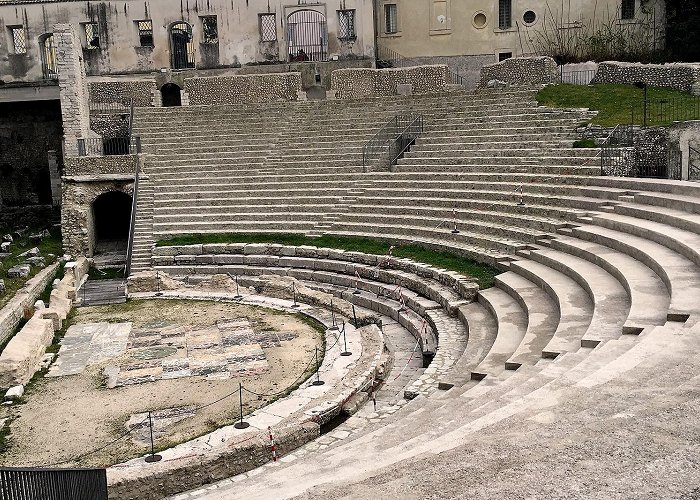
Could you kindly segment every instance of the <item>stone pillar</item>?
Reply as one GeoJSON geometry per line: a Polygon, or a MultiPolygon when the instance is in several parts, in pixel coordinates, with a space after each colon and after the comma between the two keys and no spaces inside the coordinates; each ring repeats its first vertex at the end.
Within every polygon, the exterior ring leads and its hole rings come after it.
{"type": "Polygon", "coordinates": [[[89,97],[85,69],[82,57],[82,50],[80,39],[73,26],[66,24],[55,24],[53,32],[53,37],[56,48],[56,58],[59,80],[60,99],[65,143],[64,152],[66,156],[78,156],[77,140],[81,138],[87,139],[89,135],[89,97]]]}
{"type": "Polygon", "coordinates": [[[62,192],[61,189],[61,178],[59,174],[57,152],[54,150],[48,150],[48,163],[50,178],[50,182],[52,197],[52,204],[55,208],[61,205],[62,192]]]}

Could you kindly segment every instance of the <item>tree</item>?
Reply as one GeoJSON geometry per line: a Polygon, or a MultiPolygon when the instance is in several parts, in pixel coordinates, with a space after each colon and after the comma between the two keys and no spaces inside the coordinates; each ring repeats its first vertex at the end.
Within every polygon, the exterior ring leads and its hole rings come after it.
{"type": "Polygon", "coordinates": [[[666,48],[668,61],[700,62],[700,3],[696,0],[666,0],[666,48]]]}

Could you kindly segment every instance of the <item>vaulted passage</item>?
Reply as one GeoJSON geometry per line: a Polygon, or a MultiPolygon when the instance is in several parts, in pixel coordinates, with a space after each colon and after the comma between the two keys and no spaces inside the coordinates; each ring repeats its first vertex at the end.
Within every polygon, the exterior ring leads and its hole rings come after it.
{"type": "Polygon", "coordinates": [[[98,197],[93,204],[93,212],[95,243],[95,253],[101,253],[126,250],[128,240],[132,203],[132,197],[124,193],[118,192],[108,192],[98,197]]]}
{"type": "Polygon", "coordinates": [[[162,105],[166,107],[175,106],[181,106],[181,88],[177,85],[173,83],[169,83],[162,86],[161,89],[162,105]]]}

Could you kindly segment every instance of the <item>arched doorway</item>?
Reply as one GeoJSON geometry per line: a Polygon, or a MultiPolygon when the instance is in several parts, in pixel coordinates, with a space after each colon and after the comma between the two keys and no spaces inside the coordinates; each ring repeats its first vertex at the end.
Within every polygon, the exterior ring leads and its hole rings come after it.
{"type": "Polygon", "coordinates": [[[323,14],[317,11],[304,9],[296,11],[289,15],[287,19],[287,42],[290,62],[317,61],[326,61],[328,52],[328,42],[326,18],[323,14]]]}
{"type": "Polygon", "coordinates": [[[171,48],[171,67],[175,69],[195,68],[194,48],[194,44],[192,40],[192,28],[187,22],[179,22],[171,26],[170,32],[171,48]]]}
{"type": "Polygon", "coordinates": [[[56,50],[52,32],[41,36],[39,39],[43,78],[47,80],[56,79],[58,78],[57,64],[56,59],[56,50]]]}
{"type": "Polygon", "coordinates": [[[100,254],[117,252],[125,253],[127,249],[131,218],[132,202],[132,197],[125,193],[111,191],[98,196],[92,204],[92,211],[94,227],[94,254],[100,254]]]}
{"type": "Polygon", "coordinates": [[[177,85],[173,83],[167,83],[161,87],[162,106],[181,106],[181,88],[177,85]]]}

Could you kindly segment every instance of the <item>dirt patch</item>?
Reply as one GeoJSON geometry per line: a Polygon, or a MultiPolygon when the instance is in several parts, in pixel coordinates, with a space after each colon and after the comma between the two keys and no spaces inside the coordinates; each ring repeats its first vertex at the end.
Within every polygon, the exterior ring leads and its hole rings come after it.
{"type": "MultiPolygon", "coordinates": [[[[253,392],[267,394],[279,393],[299,382],[322,339],[318,326],[302,317],[251,306],[216,302],[154,300],[150,301],[131,301],[125,304],[82,308],[77,310],[72,324],[100,322],[120,323],[131,322],[134,328],[143,328],[155,321],[170,321],[186,327],[195,327],[245,317],[256,332],[291,332],[278,346],[266,343],[261,344],[269,369],[265,374],[235,374],[224,380],[190,377],[154,381],[106,389],[104,369],[110,361],[88,366],[82,374],[52,378],[44,376],[31,384],[21,405],[0,408],[0,418],[11,417],[9,449],[1,455],[3,466],[45,465],[70,460],[62,465],[103,466],[123,461],[141,455],[148,450],[135,432],[122,437],[127,429],[127,423],[133,414],[173,408],[197,407],[195,414],[177,421],[157,434],[156,447],[163,448],[188,440],[235,421],[239,417],[238,382],[253,392]],[[106,445],[105,449],[75,461],[74,458],[106,445]]],[[[275,400],[279,396],[259,397],[244,392],[244,414],[275,400]]]]}

